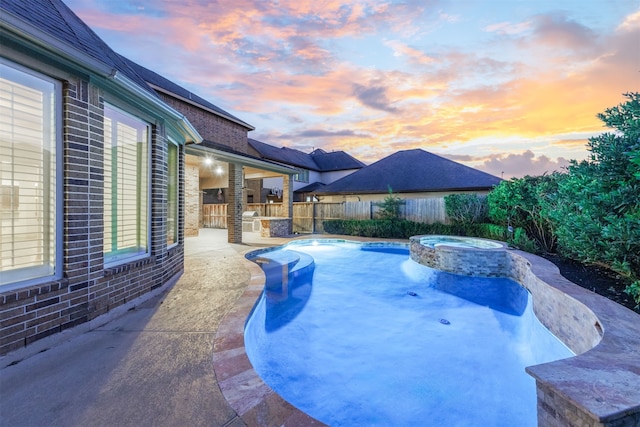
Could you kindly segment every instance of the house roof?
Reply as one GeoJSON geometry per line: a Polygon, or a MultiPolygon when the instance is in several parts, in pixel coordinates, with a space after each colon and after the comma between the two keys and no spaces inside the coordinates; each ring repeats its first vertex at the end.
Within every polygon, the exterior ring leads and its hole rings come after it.
{"type": "Polygon", "coordinates": [[[0,5],[2,12],[0,27],[2,38],[8,36],[9,41],[18,45],[17,49],[26,53],[31,50],[37,55],[41,55],[49,60],[91,75],[93,81],[129,100],[168,119],[167,124],[168,132],[187,141],[200,142],[202,138],[186,117],[161,100],[156,92],[121,56],[116,53],[76,15],[60,0],[1,0],[0,5]]]}
{"type": "Polygon", "coordinates": [[[60,0],[3,0],[0,4],[1,8],[46,34],[52,39],[59,41],[76,50],[125,75],[149,94],[157,97],[156,93],[146,84],[144,80],[89,27],[60,0]]]}
{"type": "Polygon", "coordinates": [[[352,169],[360,169],[366,165],[343,151],[339,151],[327,153],[324,150],[318,149],[309,154],[298,150],[285,147],[280,148],[252,139],[248,139],[249,145],[255,149],[262,158],[310,170],[321,172],[338,171],[352,169]]]}
{"type": "Polygon", "coordinates": [[[502,179],[420,149],[413,149],[397,152],[334,182],[318,190],[318,194],[368,194],[387,193],[390,187],[394,193],[487,190],[500,183],[502,179]]]}
{"type": "Polygon", "coordinates": [[[186,149],[187,153],[200,156],[205,153],[209,153],[219,160],[231,163],[239,163],[243,165],[257,168],[283,174],[295,174],[297,171],[289,166],[268,160],[263,159],[243,152],[235,150],[229,146],[208,140],[203,140],[200,144],[194,145],[188,145],[186,149]]]}
{"type": "Polygon", "coordinates": [[[316,192],[326,186],[326,184],[319,182],[315,182],[294,191],[294,193],[303,193],[316,192]]]}
{"type": "Polygon", "coordinates": [[[179,98],[184,101],[208,110],[217,115],[241,125],[250,130],[254,130],[254,127],[236,117],[219,107],[170,80],[153,71],[146,68],[125,57],[120,56],[125,63],[139,75],[150,85],[155,89],[164,92],[168,92],[169,94],[179,98]]]}
{"type": "Polygon", "coordinates": [[[343,151],[327,152],[321,149],[315,149],[310,155],[314,162],[317,164],[320,171],[336,171],[352,169],[360,169],[366,166],[365,164],[343,151]]]}

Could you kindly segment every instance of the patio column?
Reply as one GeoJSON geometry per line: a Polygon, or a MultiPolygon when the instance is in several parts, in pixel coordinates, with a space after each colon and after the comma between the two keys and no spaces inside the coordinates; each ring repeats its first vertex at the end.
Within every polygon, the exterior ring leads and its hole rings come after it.
{"type": "Polygon", "coordinates": [[[242,223],[243,201],[243,170],[242,165],[234,163],[228,163],[228,170],[227,217],[228,243],[242,243],[242,223]]]}
{"type": "Polygon", "coordinates": [[[292,228],[293,218],[293,186],[292,175],[283,175],[283,189],[282,197],[283,213],[284,217],[289,218],[288,230],[287,234],[292,234],[293,232],[292,228]]]}
{"type": "Polygon", "coordinates": [[[201,195],[199,185],[199,175],[200,157],[187,155],[185,162],[185,171],[184,228],[184,237],[191,237],[199,235],[200,221],[202,208],[201,199],[201,195]]]}

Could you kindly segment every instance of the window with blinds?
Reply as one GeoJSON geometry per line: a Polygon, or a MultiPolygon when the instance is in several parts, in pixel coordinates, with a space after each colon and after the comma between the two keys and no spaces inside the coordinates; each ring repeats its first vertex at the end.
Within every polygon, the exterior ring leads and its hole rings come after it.
{"type": "Polygon", "coordinates": [[[178,228],[177,224],[178,218],[178,167],[179,163],[178,152],[178,146],[171,142],[168,142],[168,160],[167,211],[167,245],[171,245],[177,243],[178,236],[177,234],[178,228]]]}
{"type": "Polygon", "coordinates": [[[114,263],[128,260],[148,253],[149,229],[149,146],[149,125],[142,121],[105,103],[104,132],[105,141],[104,158],[104,245],[105,264],[114,263]]]}
{"type": "Polygon", "coordinates": [[[26,70],[7,61],[0,61],[0,285],[3,285],[56,275],[56,177],[58,157],[56,151],[56,111],[59,83],[37,73],[26,70]]]}

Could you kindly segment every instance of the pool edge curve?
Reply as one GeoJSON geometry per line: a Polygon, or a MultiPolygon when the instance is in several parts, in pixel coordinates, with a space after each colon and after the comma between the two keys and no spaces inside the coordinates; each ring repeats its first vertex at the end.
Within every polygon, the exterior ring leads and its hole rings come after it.
{"type": "MultiPolygon", "coordinates": [[[[542,304],[548,304],[547,310],[553,314],[555,308],[552,296],[562,294],[567,303],[585,307],[593,314],[595,320],[589,319],[600,339],[589,348],[582,347],[577,356],[544,364],[527,367],[526,371],[536,379],[538,399],[538,425],[543,426],[558,426],[579,422],[589,426],[640,425],[640,329],[640,315],[614,302],[581,287],[564,278],[554,264],[538,256],[517,250],[501,249],[508,258],[508,263],[527,284],[515,279],[527,289],[540,288],[532,297],[537,316],[542,304]],[[548,291],[551,299],[541,302],[540,289],[548,291]]],[[[246,289],[235,305],[224,317],[215,337],[213,352],[214,371],[222,394],[233,409],[247,426],[281,425],[286,426],[323,426],[326,425],[294,407],[264,383],[252,367],[244,348],[244,331],[245,323],[262,293],[266,279],[261,267],[245,258],[245,266],[251,275],[246,289]]],[[[394,243],[398,240],[372,239],[361,239],[350,236],[341,241],[394,243]]],[[[257,250],[251,247],[243,255],[257,250]]],[[[473,249],[483,251],[494,251],[497,249],[473,249]]]]}

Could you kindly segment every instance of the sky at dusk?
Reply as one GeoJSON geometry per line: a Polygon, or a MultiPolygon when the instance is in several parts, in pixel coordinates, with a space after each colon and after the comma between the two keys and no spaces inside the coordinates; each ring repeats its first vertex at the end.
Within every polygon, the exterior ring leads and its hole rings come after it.
{"type": "Polygon", "coordinates": [[[369,164],[399,150],[419,148],[506,178],[536,175],[562,168],[570,160],[587,158],[586,139],[607,131],[596,115],[624,101],[623,92],[640,91],[640,0],[431,0],[343,1],[319,0],[64,0],[66,4],[117,52],[191,90],[256,128],[248,136],[273,145],[294,148],[307,152],[315,148],[344,151],[369,164]]]}

